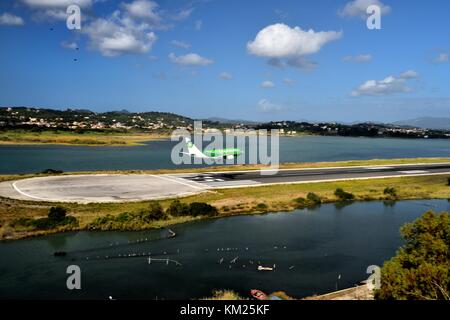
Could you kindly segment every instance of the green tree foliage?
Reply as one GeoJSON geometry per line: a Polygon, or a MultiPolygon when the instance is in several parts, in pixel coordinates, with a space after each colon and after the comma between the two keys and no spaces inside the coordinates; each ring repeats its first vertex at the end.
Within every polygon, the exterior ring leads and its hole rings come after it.
{"type": "Polygon", "coordinates": [[[394,198],[397,197],[397,192],[395,188],[393,187],[386,187],[383,192],[384,194],[394,198]]]}
{"type": "Polygon", "coordinates": [[[449,300],[450,284],[450,213],[444,213],[436,214],[431,211],[425,214],[413,222],[405,225],[401,228],[401,234],[406,243],[400,248],[395,256],[384,264],[381,271],[381,288],[375,292],[376,299],[400,299],[404,300],[421,299],[445,299],[449,300]]]}
{"type": "Polygon", "coordinates": [[[53,221],[58,222],[63,221],[66,216],[67,211],[65,208],[58,206],[56,207],[51,207],[48,214],[48,219],[53,221]]]}
{"type": "Polygon", "coordinates": [[[350,193],[345,191],[341,188],[337,188],[334,193],[335,196],[341,201],[350,201],[355,199],[354,195],[350,193]]]}
{"type": "Polygon", "coordinates": [[[186,204],[181,202],[178,200],[174,200],[170,205],[167,210],[166,213],[174,217],[182,216],[186,216],[190,214],[190,212],[189,205],[186,204]]]}
{"type": "Polygon", "coordinates": [[[217,208],[206,203],[200,202],[192,202],[189,207],[191,217],[192,216],[202,216],[200,215],[207,216],[215,216],[219,213],[218,212],[217,208]]]}

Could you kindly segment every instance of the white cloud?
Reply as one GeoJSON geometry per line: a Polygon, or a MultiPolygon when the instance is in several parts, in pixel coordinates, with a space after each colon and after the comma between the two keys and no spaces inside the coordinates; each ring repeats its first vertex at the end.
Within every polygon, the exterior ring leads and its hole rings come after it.
{"type": "Polygon", "coordinates": [[[290,78],[284,78],[283,81],[286,85],[293,85],[295,82],[296,81],[290,78]]]}
{"type": "Polygon", "coordinates": [[[446,53],[442,53],[438,55],[434,60],[435,63],[441,63],[448,62],[449,60],[449,55],[446,53]]]}
{"type": "Polygon", "coordinates": [[[247,51],[251,54],[263,57],[274,58],[283,58],[307,55],[316,53],[328,42],[342,38],[342,32],[330,31],[326,31],[316,32],[312,29],[305,31],[298,27],[291,28],[288,25],[279,23],[279,24],[270,25],[259,31],[254,40],[247,43],[247,51]]]}
{"type": "Polygon", "coordinates": [[[268,89],[269,88],[274,88],[275,86],[275,84],[271,81],[264,81],[261,83],[261,87],[264,88],[268,89]]]}
{"type": "Polygon", "coordinates": [[[258,103],[258,107],[261,112],[269,113],[278,112],[282,111],[283,108],[279,105],[273,103],[266,99],[261,99],[258,103]]]}
{"type": "Polygon", "coordinates": [[[420,75],[415,71],[413,70],[410,70],[406,71],[400,74],[400,78],[405,79],[411,79],[416,78],[420,75]]]}
{"type": "Polygon", "coordinates": [[[184,20],[188,18],[189,18],[192,13],[194,9],[195,8],[190,8],[188,9],[180,10],[178,13],[172,16],[172,19],[178,21],[184,20]]]}
{"type": "Polygon", "coordinates": [[[161,20],[161,16],[157,11],[158,5],[156,2],[147,0],[136,0],[130,3],[123,3],[122,5],[125,10],[129,16],[135,18],[143,20],[154,25],[160,24],[161,20]]]}
{"type": "Polygon", "coordinates": [[[231,80],[233,78],[231,74],[227,72],[223,72],[219,74],[219,78],[222,80],[231,80]]]}
{"type": "Polygon", "coordinates": [[[108,19],[99,18],[83,28],[82,32],[88,35],[90,47],[101,52],[105,56],[111,57],[127,53],[148,53],[152,48],[152,46],[157,39],[157,37],[154,32],[149,32],[149,26],[145,24],[135,24],[131,21],[127,19],[121,19],[120,15],[117,11],[112,18],[108,19]]]}
{"type": "Polygon", "coordinates": [[[192,46],[188,43],[176,40],[173,40],[170,42],[172,46],[183,49],[188,49],[192,46]]]}
{"type": "Polygon", "coordinates": [[[0,25],[15,26],[21,26],[25,24],[24,21],[21,17],[8,13],[4,13],[0,15],[0,25]]]}
{"type": "Polygon", "coordinates": [[[211,64],[215,62],[214,61],[203,57],[195,53],[188,53],[190,54],[176,56],[174,53],[170,53],[169,56],[170,61],[181,66],[206,66],[211,64]]]}
{"type": "Polygon", "coordinates": [[[361,54],[359,55],[353,56],[349,55],[344,57],[342,60],[347,62],[347,61],[360,63],[372,61],[372,55],[370,54],[361,54]]]}
{"type": "Polygon", "coordinates": [[[78,47],[77,43],[73,42],[61,42],[61,45],[62,47],[67,49],[76,50],[78,47]]]}
{"type": "Polygon", "coordinates": [[[389,95],[397,93],[409,93],[413,91],[413,89],[407,86],[407,81],[414,78],[418,77],[418,73],[412,70],[410,70],[400,74],[400,76],[389,76],[382,80],[369,80],[359,86],[351,92],[351,96],[357,97],[358,96],[380,96],[389,95]]]}
{"type": "Polygon", "coordinates": [[[22,0],[24,3],[31,7],[38,8],[66,8],[70,5],[77,5],[83,8],[90,7],[94,1],[90,0],[22,0]]]}
{"type": "Polygon", "coordinates": [[[200,30],[202,29],[203,24],[202,20],[197,20],[194,22],[194,26],[195,30],[199,31],[200,30]]]}
{"type": "Polygon", "coordinates": [[[381,10],[381,14],[387,14],[391,12],[391,7],[382,3],[381,1],[377,0],[355,0],[347,3],[342,9],[338,11],[338,14],[343,17],[360,17],[365,19],[367,16],[367,8],[371,5],[375,5],[379,6],[381,10]]]}

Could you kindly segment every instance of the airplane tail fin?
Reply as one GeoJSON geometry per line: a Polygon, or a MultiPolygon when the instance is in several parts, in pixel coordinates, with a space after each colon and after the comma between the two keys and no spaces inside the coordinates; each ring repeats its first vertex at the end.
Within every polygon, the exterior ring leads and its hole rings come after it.
{"type": "Polygon", "coordinates": [[[185,139],[188,149],[188,154],[200,158],[207,158],[207,156],[202,153],[194,144],[189,137],[185,137],[185,139]]]}

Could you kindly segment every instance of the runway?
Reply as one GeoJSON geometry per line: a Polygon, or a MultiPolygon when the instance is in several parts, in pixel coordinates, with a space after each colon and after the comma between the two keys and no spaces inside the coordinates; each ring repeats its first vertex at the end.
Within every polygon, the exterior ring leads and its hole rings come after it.
{"type": "Polygon", "coordinates": [[[258,186],[278,184],[306,183],[330,181],[365,179],[373,179],[393,177],[433,175],[450,175],[450,163],[443,163],[439,164],[425,164],[403,165],[343,167],[312,169],[284,169],[264,175],[260,170],[199,173],[169,174],[154,175],[150,174],[105,174],[67,175],[40,177],[11,181],[0,182],[0,196],[20,200],[58,202],[94,203],[109,202],[124,202],[163,199],[192,195],[214,189],[258,186]]]}
{"type": "Polygon", "coordinates": [[[239,187],[276,184],[293,183],[301,183],[329,181],[391,177],[428,175],[441,174],[450,174],[450,163],[440,163],[442,164],[399,165],[377,166],[340,167],[313,169],[284,169],[278,170],[274,175],[262,175],[260,171],[245,171],[193,174],[176,175],[179,177],[188,180],[193,181],[210,188],[239,187]]]}

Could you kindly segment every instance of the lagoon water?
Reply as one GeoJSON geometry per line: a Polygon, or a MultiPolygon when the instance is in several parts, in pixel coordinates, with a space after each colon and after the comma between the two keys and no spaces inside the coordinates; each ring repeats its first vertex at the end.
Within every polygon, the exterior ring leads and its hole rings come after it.
{"type": "MultiPolygon", "coordinates": [[[[92,147],[49,145],[6,145],[0,146],[0,173],[35,173],[49,168],[67,171],[122,170],[132,170],[159,169],[180,167],[173,164],[170,157],[172,147],[177,143],[167,140],[151,141],[142,146],[130,147],[92,147]]],[[[306,162],[375,159],[427,157],[450,157],[450,140],[369,138],[339,137],[307,136],[303,137],[280,137],[280,162],[306,162]]],[[[184,168],[189,167],[183,164],[184,168]]]]}
{"type": "Polygon", "coordinates": [[[75,232],[0,243],[0,299],[20,298],[47,299],[107,299],[111,296],[117,299],[189,299],[210,296],[213,289],[232,289],[249,298],[249,289],[257,288],[269,293],[281,290],[295,297],[303,297],[353,286],[368,277],[367,266],[380,265],[395,254],[402,241],[399,235],[400,226],[415,219],[429,209],[437,212],[450,210],[450,202],[442,200],[425,200],[420,201],[401,201],[396,203],[364,202],[344,206],[328,204],[314,209],[297,210],[293,212],[251,216],[241,216],[188,223],[171,227],[178,235],[170,239],[158,239],[167,234],[167,230],[156,230],[141,232],[75,232]],[[81,266],[81,290],[66,290],[66,267],[73,264],[81,266]],[[156,258],[170,258],[181,262],[182,266],[155,261],[148,265],[147,257],[115,258],[124,255],[149,252],[156,258]],[[258,262],[265,266],[277,265],[274,272],[256,271],[258,262]],[[66,257],[53,257],[54,251],[67,251],[66,257]],[[143,238],[148,241],[135,243],[143,238]],[[238,256],[235,263],[229,262],[238,256]],[[223,257],[223,264],[217,263],[223,257]]]}

